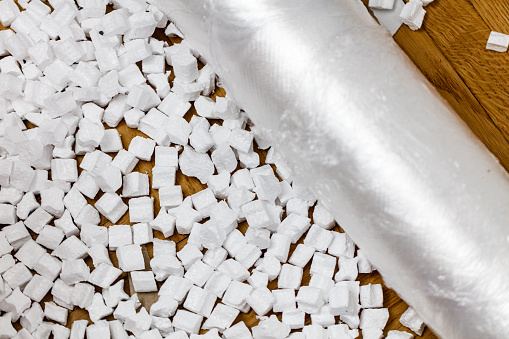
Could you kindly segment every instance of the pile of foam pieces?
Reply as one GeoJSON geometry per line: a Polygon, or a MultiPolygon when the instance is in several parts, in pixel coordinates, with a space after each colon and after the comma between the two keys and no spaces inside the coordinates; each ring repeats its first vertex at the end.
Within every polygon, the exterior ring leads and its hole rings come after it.
{"type": "MultiPolygon", "coordinates": [[[[210,98],[216,87],[216,74],[185,41],[173,44],[152,37],[156,28],[165,29],[166,36],[183,36],[158,8],[141,0],[115,0],[109,4],[101,0],[49,0],[51,7],[38,0],[24,1],[0,0],[0,22],[9,29],[0,31],[0,244],[0,338],[131,338],[151,339],[218,338],[316,338],[354,339],[362,332],[363,339],[381,339],[390,313],[383,305],[382,284],[359,285],[358,275],[374,271],[361,250],[339,229],[330,213],[316,200],[311,192],[293,180],[290,169],[229,96],[210,98]],[[177,172],[188,178],[197,178],[206,188],[186,197],[176,181],[177,172]],[[129,128],[141,131],[125,146],[116,127],[123,121],[129,128]],[[260,322],[249,329],[238,315],[253,310],[260,322]],[[137,293],[156,293],[159,299],[147,308],[142,306],[137,293]],[[90,319],[68,322],[70,311],[85,309],[90,319]],[[135,169],[154,160],[151,176],[135,169]],[[188,235],[185,246],[172,241],[175,234],[188,235]],[[148,247],[154,250],[148,263],[144,255],[148,247]],[[126,293],[125,279],[128,275],[132,293],[126,293]],[[261,150],[268,150],[264,163],[260,160],[261,150]],[[101,226],[101,216],[109,221],[110,227],[101,226]],[[303,284],[304,272],[311,273],[303,284]]],[[[425,326],[422,321],[410,307],[399,321],[420,336],[425,326]]],[[[387,339],[413,338],[410,332],[388,331],[387,339]]]]}
{"type": "MultiPolygon", "coordinates": [[[[434,0],[409,0],[403,7],[400,12],[399,16],[402,22],[408,26],[411,30],[417,30],[421,28],[426,12],[424,8],[434,0]]],[[[382,10],[392,10],[395,5],[395,0],[376,0],[369,0],[369,7],[372,8],[382,10]]],[[[396,0],[397,2],[402,0],[396,0]]]]}

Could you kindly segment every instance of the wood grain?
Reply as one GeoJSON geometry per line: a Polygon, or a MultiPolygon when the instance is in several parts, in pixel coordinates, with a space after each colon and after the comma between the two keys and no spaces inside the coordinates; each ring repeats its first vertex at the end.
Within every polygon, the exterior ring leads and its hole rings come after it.
{"type": "MultiPolygon", "coordinates": [[[[505,81],[509,58],[508,54],[485,51],[485,44],[490,31],[495,30],[509,34],[509,3],[504,0],[461,0],[455,1],[437,0],[426,8],[428,12],[422,30],[414,32],[403,26],[395,36],[395,40],[473,131],[500,160],[505,169],[509,169],[509,123],[508,118],[509,96],[509,84],[505,81]]],[[[399,316],[405,311],[407,306],[394,291],[384,287],[384,306],[389,308],[390,318],[384,333],[390,330],[406,330],[399,322],[399,316]]],[[[205,188],[197,179],[185,177],[179,170],[176,180],[182,187],[184,196],[188,196],[205,188]]],[[[133,137],[138,135],[145,136],[141,132],[128,128],[122,121],[117,128],[121,135],[124,148],[128,147],[133,137]]],[[[383,283],[380,274],[360,274],[361,284],[374,283],[383,283]]],[[[250,327],[259,323],[253,311],[246,314],[241,314],[236,321],[243,321],[250,327]]],[[[76,319],[89,319],[87,311],[75,309],[70,313],[68,327],[76,319]]],[[[153,160],[149,162],[142,161],[136,166],[135,171],[147,173],[151,179],[153,160]]],[[[147,308],[158,299],[155,293],[140,294],[140,299],[147,308]]],[[[187,236],[176,234],[169,238],[177,243],[177,249],[181,249],[187,242],[187,236]]],[[[155,214],[159,209],[157,190],[151,190],[151,195],[155,201],[155,214]]],[[[152,255],[152,245],[147,245],[144,249],[148,268],[148,260],[152,255]]],[[[169,41],[161,30],[157,30],[155,37],[173,43],[179,40],[169,41]]],[[[303,285],[309,282],[309,265],[305,269],[303,285]]],[[[436,336],[427,328],[422,338],[436,338],[436,336]]],[[[116,224],[130,224],[128,213],[116,224]]],[[[134,293],[129,279],[125,286],[128,293],[134,293]]],[[[111,223],[102,216],[101,224],[108,227],[111,223]]],[[[113,251],[110,255],[114,265],[119,266],[113,251]]],[[[194,108],[185,116],[189,120],[195,112],[194,108]]],[[[224,96],[223,89],[218,89],[214,95],[224,96]]],[[[247,227],[245,222],[238,227],[244,233],[247,227]]],[[[269,288],[277,288],[277,281],[269,283],[269,288]]],[[[164,238],[160,232],[154,232],[156,238],[164,238]]],[[[47,296],[43,301],[50,301],[52,296],[47,296]]],[[[263,161],[266,153],[259,152],[263,161]]],[[[87,258],[87,263],[92,268],[91,260],[87,258]]],[[[337,226],[335,231],[342,231],[337,226]]],[[[123,274],[121,278],[128,276],[123,274]]]]}

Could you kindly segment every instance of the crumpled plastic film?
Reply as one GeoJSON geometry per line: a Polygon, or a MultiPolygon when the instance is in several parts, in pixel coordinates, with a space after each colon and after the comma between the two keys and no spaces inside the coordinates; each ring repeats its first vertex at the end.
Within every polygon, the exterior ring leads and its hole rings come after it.
{"type": "Polygon", "coordinates": [[[188,42],[214,67],[227,91],[271,141],[291,167],[296,177],[308,185],[382,274],[386,282],[406,300],[438,335],[445,338],[509,338],[509,181],[506,172],[457,116],[394,42],[387,31],[376,24],[359,0],[154,0],[183,32],[188,42]]]}

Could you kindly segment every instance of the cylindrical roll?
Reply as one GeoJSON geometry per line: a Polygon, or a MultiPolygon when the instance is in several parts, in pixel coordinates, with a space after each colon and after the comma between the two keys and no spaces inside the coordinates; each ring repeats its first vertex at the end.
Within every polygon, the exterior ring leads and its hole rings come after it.
{"type": "Polygon", "coordinates": [[[155,0],[180,28],[189,42],[215,68],[228,92],[270,139],[292,168],[296,177],[305,181],[382,274],[387,283],[405,299],[437,334],[445,338],[509,338],[509,220],[506,214],[509,206],[509,182],[507,174],[485,147],[479,142],[394,42],[386,31],[375,23],[359,0],[155,0]]]}

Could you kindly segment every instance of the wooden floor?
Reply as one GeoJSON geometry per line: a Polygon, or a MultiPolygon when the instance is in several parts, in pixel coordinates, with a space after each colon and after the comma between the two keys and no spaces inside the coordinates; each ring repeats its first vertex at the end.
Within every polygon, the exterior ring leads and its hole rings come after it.
{"type": "MultiPolygon", "coordinates": [[[[420,31],[415,32],[403,26],[394,37],[396,41],[474,132],[499,159],[504,168],[509,169],[509,84],[506,80],[509,67],[509,55],[485,50],[486,41],[491,30],[509,34],[509,2],[505,0],[436,0],[426,8],[427,13],[423,27],[420,31]]],[[[405,330],[398,321],[399,317],[406,309],[406,304],[391,290],[384,288],[384,306],[389,308],[390,318],[385,333],[390,330],[405,330]]],[[[185,197],[204,188],[197,180],[186,177],[178,172],[176,181],[182,186],[185,197]]],[[[123,121],[118,128],[122,136],[123,146],[127,148],[132,138],[143,133],[129,129],[123,121]]],[[[379,273],[359,276],[360,284],[375,283],[383,283],[379,273]]],[[[249,327],[255,325],[258,321],[252,311],[247,314],[242,314],[236,321],[244,320],[249,327]]],[[[75,310],[70,315],[68,326],[76,319],[88,319],[87,311],[75,310]]],[[[154,162],[140,162],[134,170],[150,174],[154,162]]],[[[147,308],[158,298],[155,294],[140,294],[140,299],[147,308]]],[[[178,243],[177,248],[182,248],[186,242],[186,237],[176,234],[170,238],[178,243]]],[[[155,200],[155,213],[159,210],[157,190],[152,190],[151,194],[155,200]]],[[[421,338],[436,338],[436,336],[427,328],[421,338]]],[[[149,244],[145,249],[147,261],[152,254],[152,248],[149,244]]],[[[117,224],[130,224],[127,214],[117,224]]],[[[159,29],[155,36],[160,39],[167,39],[159,29]]],[[[307,267],[304,282],[309,281],[309,267],[307,267]]],[[[130,281],[125,290],[133,294],[130,281]]],[[[103,216],[102,225],[111,225],[103,216]]],[[[117,264],[115,254],[111,253],[112,261],[117,264]]],[[[225,95],[220,88],[215,95],[225,95]]],[[[186,117],[190,118],[194,112],[194,107],[186,117]]],[[[155,232],[156,237],[163,238],[162,234],[155,232]]],[[[262,160],[266,157],[264,152],[260,152],[262,160]]],[[[274,289],[276,285],[273,281],[269,287],[274,289]]],[[[245,231],[246,225],[242,224],[240,229],[245,231]]],[[[45,302],[52,299],[48,296],[45,302]]]]}

